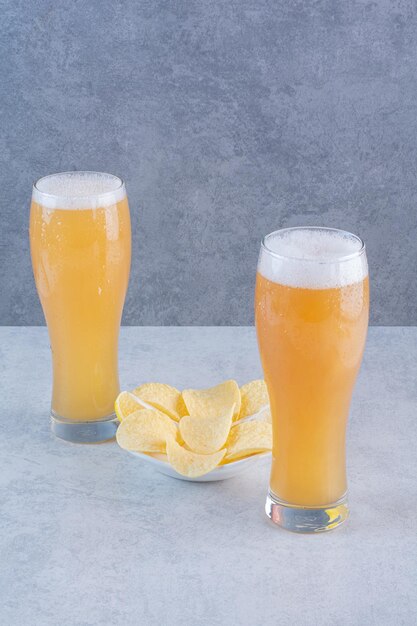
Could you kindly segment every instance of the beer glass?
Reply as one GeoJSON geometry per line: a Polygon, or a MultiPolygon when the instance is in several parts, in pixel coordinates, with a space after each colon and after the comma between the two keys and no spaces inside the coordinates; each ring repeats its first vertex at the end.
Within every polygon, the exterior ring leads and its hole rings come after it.
{"type": "Polygon", "coordinates": [[[114,408],[114,402],[119,392],[118,365],[118,338],[122,312],[129,277],[131,250],[130,216],[124,182],[115,175],[92,172],[68,172],[45,176],[33,185],[30,219],[30,238],[33,272],[48,329],[53,361],[53,384],[51,414],[52,431],[59,437],[72,442],[92,443],[110,439],[114,436],[117,424],[114,408]]]}
{"type": "Polygon", "coordinates": [[[359,237],[347,232],[328,228],[301,227],[275,231],[263,238],[258,265],[255,298],[255,314],[259,351],[270,399],[273,431],[273,449],[269,491],[266,503],[266,512],[273,522],[291,531],[306,532],[326,531],[341,524],[348,516],[345,452],[345,436],[351,397],[363,354],[368,324],[369,298],[368,268],[364,244],[359,237]]]}

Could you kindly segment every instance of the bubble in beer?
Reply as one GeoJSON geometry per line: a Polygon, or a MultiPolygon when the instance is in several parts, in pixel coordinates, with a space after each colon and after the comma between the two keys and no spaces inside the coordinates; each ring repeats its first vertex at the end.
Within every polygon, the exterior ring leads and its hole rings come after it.
{"type": "Polygon", "coordinates": [[[37,181],[33,189],[33,200],[45,207],[50,208],[77,209],[103,207],[113,205],[125,198],[125,186],[119,177],[110,174],[94,172],[81,172],[73,171],[46,176],[37,181]]]}
{"type": "Polygon", "coordinates": [[[338,288],[361,281],[368,275],[366,256],[360,253],[363,247],[362,240],[347,232],[322,228],[294,228],[275,232],[267,236],[261,249],[258,266],[259,273],[269,280],[273,282],[293,287],[317,289],[338,288]]]}

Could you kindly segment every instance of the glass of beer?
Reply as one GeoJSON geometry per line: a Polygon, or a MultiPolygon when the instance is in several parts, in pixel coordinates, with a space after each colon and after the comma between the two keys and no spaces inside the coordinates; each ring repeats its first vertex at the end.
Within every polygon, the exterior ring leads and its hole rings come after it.
{"type": "Polygon", "coordinates": [[[93,443],[113,438],[117,425],[113,404],[119,392],[118,363],[118,336],[130,269],[131,247],[130,215],[124,182],[118,176],[93,172],[66,172],[43,177],[33,185],[30,219],[30,242],[34,277],[48,328],[53,364],[53,384],[51,414],[52,431],[59,437],[72,442],[93,443]]]}
{"type": "Polygon", "coordinates": [[[270,399],[273,431],[273,449],[269,491],[266,503],[266,513],[273,522],[291,531],[304,532],[326,531],[340,525],[348,517],[345,447],[346,429],[352,393],[362,358],[367,332],[369,305],[368,267],[364,243],[359,237],[345,231],[315,227],[300,227],[275,231],[263,238],[258,265],[255,298],[255,318],[260,356],[270,399]]]}

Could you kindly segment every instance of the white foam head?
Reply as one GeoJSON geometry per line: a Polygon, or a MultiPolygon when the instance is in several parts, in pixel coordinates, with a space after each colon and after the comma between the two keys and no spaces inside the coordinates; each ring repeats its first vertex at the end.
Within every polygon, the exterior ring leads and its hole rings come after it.
{"type": "Polygon", "coordinates": [[[258,272],[269,280],[281,284],[294,287],[317,289],[338,288],[361,281],[368,275],[368,269],[364,245],[360,238],[348,232],[334,229],[310,227],[302,227],[279,230],[265,237],[262,244],[258,265],[258,272]]]}
{"type": "Polygon", "coordinates": [[[115,204],[124,198],[126,194],[124,182],[118,177],[112,174],[83,171],[75,171],[49,175],[40,179],[34,184],[32,196],[34,201],[48,208],[75,209],[88,209],[109,206],[115,204]]]}

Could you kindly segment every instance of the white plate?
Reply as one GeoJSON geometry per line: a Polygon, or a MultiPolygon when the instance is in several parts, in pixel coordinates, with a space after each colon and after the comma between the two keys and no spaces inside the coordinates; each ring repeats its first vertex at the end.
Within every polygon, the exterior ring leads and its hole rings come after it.
{"type": "Polygon", "coordinates": [[[156,471],[176,479],[195,482],[208,482],[224,480],[235,476],[259,463],[264,463],[269,462],[271,456],[271,452],[267,452],[261,453],[223,465],[219,466],[210,472],[202,476],[195,478],[189,478],[182,475],[175,471],[173,467],[167,462],[165,455],[149,455],[141,452],[127,451],[139,460],[145,462],[154,467],[156,471]]]}

